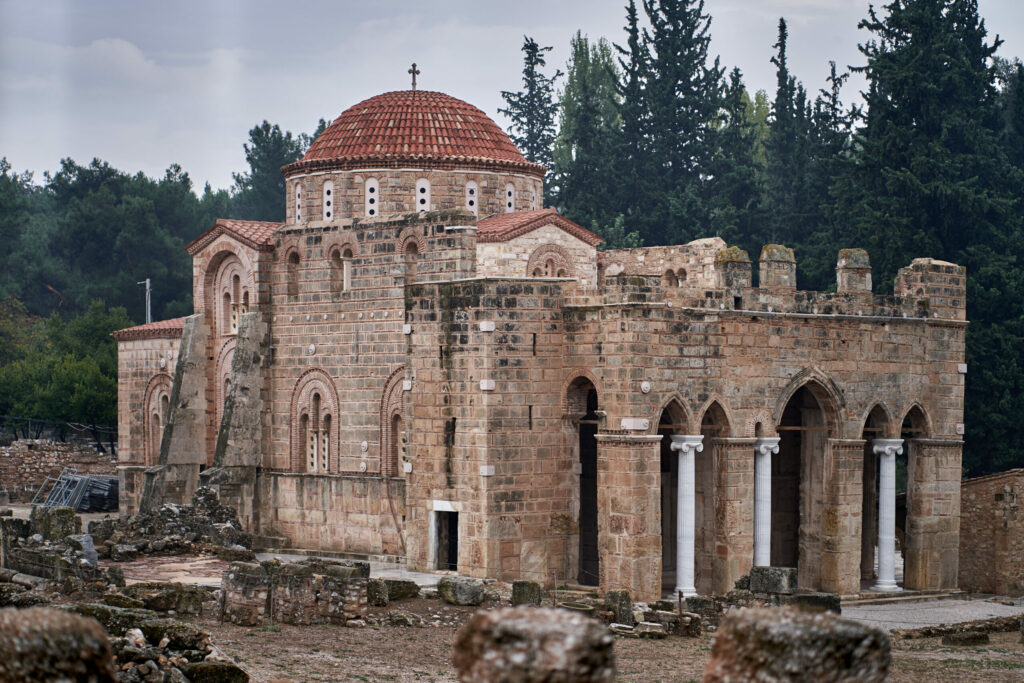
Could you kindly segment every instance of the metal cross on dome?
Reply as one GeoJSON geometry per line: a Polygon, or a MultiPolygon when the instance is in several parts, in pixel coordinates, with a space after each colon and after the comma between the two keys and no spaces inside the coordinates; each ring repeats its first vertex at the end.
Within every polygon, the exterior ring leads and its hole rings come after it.
{"type": "Polygon", "coordinates": [[[416,78],[421,72],[417,68],[416,63],[412,63],[412,68],[407,72],[412,75],[412,90],[416,90],[417,85],[416,82],[416,78]]]}

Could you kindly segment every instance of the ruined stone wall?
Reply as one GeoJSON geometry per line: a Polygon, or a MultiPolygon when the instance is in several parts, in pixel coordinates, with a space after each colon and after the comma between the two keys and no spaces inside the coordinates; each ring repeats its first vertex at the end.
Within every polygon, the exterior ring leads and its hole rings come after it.
{"type": "Polygon", "coordinates": [[[175,336],[118,341],[118,467],[120,479],[119,500],[121,510],[132,513],[138,509],[138,499],[142,492],[145,467],[157,464],[160,434],[155,433],[150,409],[159,407],[159,397],[169,393],[180,344],[180,334],[175,336]]]}
{"type": "Polygon", "coordinates": [[[598,254],[598,264],[602,277],[624,275],[662,275],[671,270],[675,278],[672,283],[682,287],[695,286],[706,287],[715,284],[715,258],[717,253],[726,248],[726,243],[719,237],[700,239],[681,245],[635,248],[604,251],[598,254]]]}
{"type": "Polygon", "coordinates": [[[541,180],[533,176],[453,169],[433,170],[377,169],[378,170],[322,172],[289,177],[286,182],[287,221],[295,224],[296,186],[301,184],[301,224],[320,227],[358,217],[367,217],[365,189],[367,179],[375,178],[379,185],[379,196],[374,217],[416,212],[425,209],[419,204],[420,194],[416,192],[418,179],[425,178],[430,182],[430,199],[428,211],[470,210],[466,190],[468,181],[477,182],[476,213],[479,217],[506,212],[506,186],[511,183],[514,187],[514,209],[518,211],[543,209],[543,186],[541,180]],[[327,181],[333,182],[331,219],[325,217],[323,187],[327,181]]]}
{"type": "Polygon", "coordinates": [[[402,528],[405,517],[405,482],[400,478],[384,479],[378,476],[352,475],[312,475],[263,472],[258,479],[256,512],[260,517],[260,531],[263,536],[286,537],[292,547],[341,551],[369,555],[401,555],[403,551],[403,536],[396,527],[402,528]]]}
{"type": "Polygon", "coordinates": [[[409,289],[405,313],[412,329],[410,353],[413,382],[408,398],[413,420],[407,451],[413,464],[408,480],[408,564],[418,569],[437,569],[437,515],[458,513],[458,572],[505,579],[528,578],[549,583],[576,579],[575,546],[573,449],[565,437],[563,394],[564,361],[559,310],[561,283],[487,280],[469,282],[430,284],[409,289]]]}
{"type": "Polygon", "coordinates": [[[29,502],[48,477],[58,477],[65,467],[77,468],[79,474],[117,476],[117,456],[111,453],[100,453],[94,447],[80,444],[71,444],[40,440],[19,440],[6,447],[0,447],[0,482],[6,487],[10,502],[29,502]]]}
{"type": "MultiPolygon", "coordinates": [[[[542,269],[544,257],[549,255],[557,265],[566,267],[566,277],[572,277],[587,287],[595,287],[597,280],[597,253],[595,248],[553,225],[547,225],[505,242],[480,243],[477,247],[477,274],[484,277],[529,277],[534,275],[528,267],[536,262],[542,269]]],[[[546,273],[546,277],[557,277],[557,272],[546,273]]]]}
{"type": "Polygon", "coordinates": [[[992,475],[963,481],[961,485],[961,501],[959,587],[966,591],[1018,596],[1024,594],[1024,564],[1020,561],[1024,554],[1024,519],[1019,512],[1019,500],[1024,491],[1024,469],[1016,469],[992,475]]]}

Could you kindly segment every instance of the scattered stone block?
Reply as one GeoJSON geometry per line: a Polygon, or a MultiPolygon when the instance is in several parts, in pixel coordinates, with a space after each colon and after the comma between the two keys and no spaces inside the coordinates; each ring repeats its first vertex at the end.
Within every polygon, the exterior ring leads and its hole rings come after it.
{"type": "Polygon", "coordinates": [[[539,583],[532,581],[521,580],[512,582],[511,606],[518,606],[525,605],[528,606],[538,606],[542,603],[543,589],[539,583]]]}
{"type": "Polygon", "coordinates": [[[840,681],[883,682],[888,675],[891,655],[888,636],[880,630],[827,613],[810,614],[791,608],[742,608],[729,612],[720,624],[713,643],[711,658],[705,669],[704,683],[746,680],[812,680],[818,683],[840,681]]]}
{"type": "Polygon", "coordinates": [[[0,607],[7,607],[14,606],[14,598],[19,595],[24,593],[28,590],[23,586],[12,583],[0,583],[0,607]]]}
{"type": "Polygon", "coordinates": [[[121,593],[108,593],[103,596],[104,603],[111,606],[123,608],[139,609],[145,607],[144,603],[140,600],[130,597],[121,593]]]}
{"type": "Polygon", "coordinates": [[[608,628],[614,635],[622,637],[637,637],[634,627],[625,624],[611,623],[608,628]]]}
{"type": "Polygon", "coordinates": [[[80,551],[85,559],[93,566],[97,566],[99,557],[94,545],[93,539],[90,534],[75,534],[67,536],[64,540],[66,544],[76,550],[80,551]]]}
{"type": "Polygon", "coordinates": [[[633,606],[629,592],[624,590],[613,590],[606,593],[605,600],[608,610],[612,612],[614,622],[630,625],[634,625],[636,623],[633,611],[633,606]]]}
{"type": "Polygon", "coordinates": [[[769,594],[791,594],[796,590],[798,574],[796,568],[782,567],[752,567],[749,576],[749,589],[752,593],[769,594]]]}
{"type": "Polygon", "coordinates": [[[667,637],[668,633],[663,624],[652,622],[639,622],[634,628],[635,633],[642,638],[661,639],[667,637]]]}
{"type": "Polygon", "coordinates": [[[830,612],[841,615],[841,603],[840,596],[834,593],[812,592],[802,592],[789,595],[781,595],[778,600],[782,606],[791,606],[809,612],[830,612]]]}
{"type": "Polygon", "coordinates": [[[369,605],[379,607],[386,607],[389,603],[388,585],[381,579],[369,579],[367,582],[367,599],[369,605]]]}
{"type": "Polygon", "coordinates": [[[21,610],[0,610],[0,681],[91,681],[95,683],[111,683],[117,680],[113,664],[111,646],[107,635],[96,621],[73,614],[47,608],[32,608],[21,610]]]}
{"type": "Polygon", "coordinates": [[[388,613],[388,621],[391,625],[407,627],[422,627],[424,623],[423,619],[418,615],[405,611],[396,610],[388,613]]]}
{"type": "Polygon", "coordinates": [[[251,550],[238,545],[223,547],[218,547],[215,553],[218,558],[230,562],[252,562],[257,560],[255,553],[251,550]]]}
{"type": "Polygon", "coordinates": [[[990,635],[986,632],[974,630],[947,634],[942,637],[941,641],[943,645],[951,646],[964,647],[983,645],[990,643],[990,635]]]}
{"type": "Polygon", "coordinates": [[[420,592],[419,586],[415,581],[398,579],[383,579],[384,583],[387,589],[387,597],[390,602],[398,600],[417,597],[420,592]]]}
{"type": "Polygon", "coordinates": [[[478,683],[500,681],[514,681],[522,683],[537,683],[549,681],[571,681],[579,683],[609,683],[614,680],[615,672],[613,649],[614,639],[607,628],[591,618],[569,611],[542,607],[536,608],[516,607],[476,612],[459,631],[455,639],[453,661],[461,683],[478,683]]]}
{"type": "Polygon", "coordinates": [[[182,673],[193,683],[249,683],[250,676],[236,665],[228,662],[214,661],[205,661],[186,664],[182,669],[182,673]]]}
{"type": "Polygon", "coordinates": [[[170,618],[155,618],[143,622],[138,626],[149,643],[161,643],[166,637],[168,642],[165,646],[175,650],[204,650],[210,641],[210,634],[190,624],[170,618]]]}
{"type": "Polygon", "coordinates": [[[81,534],[81,520],[71,507],[46,507],[37,505],[32,507],[29,519],[29,534],[40,534],[45,541],[62,541],[66,536],[81,534]]]}
{"type": "Polygon", "coordinates": [[[178,614],[193,614],[197,615],[202,613],[202,603],[208,594],[201,588],[193,585],[179,583],[145,582],[131,585],[121,591],[129,597],[142,602],[142,606],[151,610],[163,612],[173,611],[178,614]]]}
{"type": "Polygon", "coordinates": [[[473,606],[481,605],[484,598],[484,586],[482,581],[463,577],[442,577],[438,583],[438,594],[447,602],[454,605],[473,606]]]}
{"type": "Polygon", "coordinates": [[[116,637],[123,637],[127,631],[133,628],[139,628],[143,622],[156,618],[159,614],[149,610],[124,608],[98,603],[79,603],[67,606],[65,610],[79,615],[92,618],[99,622],[110,635],[116,637]]]}

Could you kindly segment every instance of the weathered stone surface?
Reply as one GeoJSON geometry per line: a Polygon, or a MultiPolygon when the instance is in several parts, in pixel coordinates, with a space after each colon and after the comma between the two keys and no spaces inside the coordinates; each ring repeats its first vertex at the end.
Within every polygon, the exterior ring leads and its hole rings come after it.
{"type": "Polygon", "coordinates": [[[568,611],[542,607],[538,608],[517,607],[477,612],[465,623],[456,636],[453,659],[461,683],[491,683],[501,681],[523,683],[569,681],[580,683],[612,682],[615,676],[613,648],[614,639],[605,627],[591,618],[568,611]]]}
{"type": "Polygon", "coordinates": [[[484,598],[484,585],[482,581],[463,577],[444,577],[439,580],[437,589],[440,596],[447,602],[454,605],[473,606],[480,605],[484,598]]]}
{"type": "Polygon", "coordinates": [[[535,581],[513,581],[512,588],[511,602],[512,606],[538,606],[542,603],[543,590],[540,584],[535,581]]]}
{"type": "Polygon", "coordinates": [[[753,593],[768,593],[789,594],[794,592],[797,587],[797,569],[785,567],[752,567],[749,576],[749,590],[753,593]]]}
{"type": "Polygon", "coordinates": [[[156,618],[158,614],[150,610],[125,608],[95,603],[79,603],[66,606],[67,611],[94,619],[100,623],[111,636],[123,637],[128,630],[134,628],[139,628],[143,622],[156,618]]]}
{"type": "Polygon", "coordinates": [[[14,606],[13,600],[15,596],[25,593],[27,589],[25,587],[11,583],[0,583],[0,607],[5,607],[14,606]]]}
{"type": "Polygon", "coordinates": [[[98,565],[98,554],[95,548],[92,536],[89,534],[75,534],[67,536],[64,540],[67,544],[74,549],[81,552],[83,557],[93,566],[98,565]]]}
{"type": "Polygon", "coordinates": [[[388,621],[391,625],[409,627],[422,627],[425,623],[420,616],[410,612],[399,610],[395,610],[388,613],[388,621]]]}
{"type": "Polygon", "coordinates": [[[636,624],[631,597],[628,591],[613,590],[607,592],[605,598],[606,605],[613,616],[613,621],[631,626],[636,624]]]}
{"type": "Polygon", "coordinates": [[[203,650],[209,642],[210,634],[194,626],[178,620],[166,618],[149,619],[138,625],[149,643],[159,643],[166,637],[168,641],[168,647],[175,650],[203,650]]]}
{"type": "Polygon", "coordinates": [[[140,609],[145,607],[144,603],[140,600],[130,597],[121,593],[108,593],[103,596],[104,603],[108,605],[121,608],[140,609]]]}
{"type": "Polygon", "coordinates": [[[642,638],[661,639],[667,637],[668,633],[666,629],[662,624],[654,622],[639,622],[634,628],[635,633],[642,638]]]}
{"type": "Polygon", "coordinates": [[[37,505],[32,507],[29,520],[30,534],[40,534],[46,541],[59,541],[70,535],[79,534],[81,530],[81,520],[70,507],[46,507],[37,505]]]}
{"type": "Polygon", "coordinates": [[[791,606],[809,612],[832,612],[836,614],[841,614],[841,602],[839,594],[814,592],[802,592],[789,595],[780,595],[779,604],[786,606],[791,606]]]}
{"type": "Polygon", "coordinates": [[[372,606],[383,607],[389,605],[389,597],[387,584],[381,579],[369,579],[367,583],[367,596],[368,604],[372,606]]]}
{"type": "Polygon", "coordinates": [[[191,683],[248,683],[250,676],[237,666],[228,662],[205,661],[187,664],[183,668],[183,672],[191,683]]]}
{"type": "Polygon", "coordinates": [[[179,583],[143,582],[126,587],[122,592],[129,597],[142,602],[144,607],[151,610],[164,612],[173,611],[179,614],[202,614],[202,601],[207,597],[207,592],[197,586],[179,583]]]}
{"type": "Polygon", "coordinates": [[[116,682],[109,639],[101,626],[94,620],[48,608],[31,608],[22,610],[0,609],[0,680],[15,682],[20,681],[90,681],[94,683],[116,682]]]}
{"type": "Polygon", "coordinates": [[[732,610],[722,621],[714,639],[711,658],[705,669],[704,683],[750,680],[772,680],[781,681],[812,680],[818,683],[841,681],[881,682],[887,678],[890,664],[890,643],[887,635],[880,630],[828,614],[809,614],[790,608],[749,609],[732,610]]]}
{"type": "Polygon", "coordinates": [[[421,591],[416,581],[397,579],[383,579],[384,583],[387,589],[388,601],[394,601],[404,599],[417,597],[421,591]]]}
{"type": "Polygon", "coordinates": [[[946,634],[941,638],[942,645],[966,647],[988,644],[990,641],[990,637],[988,633],[981,631],[972,630],[963,632],[946,634]]]}

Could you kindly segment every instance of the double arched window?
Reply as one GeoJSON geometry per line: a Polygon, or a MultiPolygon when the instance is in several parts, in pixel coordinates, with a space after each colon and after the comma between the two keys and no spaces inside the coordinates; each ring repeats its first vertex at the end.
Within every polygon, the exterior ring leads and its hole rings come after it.
{"type": "Polygon", "coordinates": [[[337,469],[338,425],[338,402],[333,381],[327,373],[318,368],[307,372],[299,379],[293,392],[291,415],[291,463],[293,472],[326,473],[337,469]]]}

